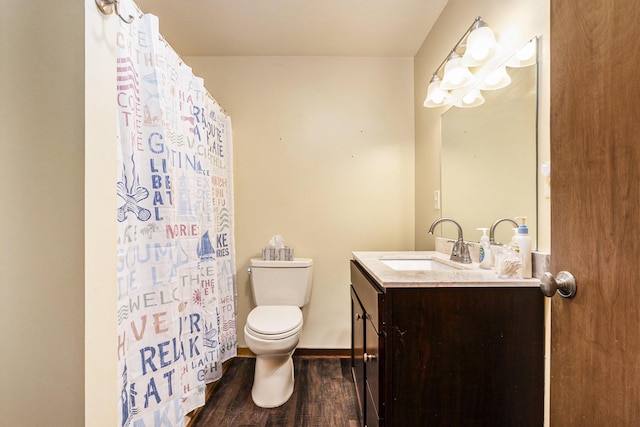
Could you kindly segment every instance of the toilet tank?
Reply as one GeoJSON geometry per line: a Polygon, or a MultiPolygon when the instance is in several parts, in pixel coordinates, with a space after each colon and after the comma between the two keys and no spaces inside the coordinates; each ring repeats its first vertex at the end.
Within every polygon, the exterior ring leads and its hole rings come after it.
{"type": "Polygon", "coordinates": [[[291,305],[301,307],[307,304],[310,299],[312,284],[312,259],[306,258],[294,258],[294,261],[267,261],[260,259],[250,259],[250,275],[254,301],[258,305],[291,305]]]}

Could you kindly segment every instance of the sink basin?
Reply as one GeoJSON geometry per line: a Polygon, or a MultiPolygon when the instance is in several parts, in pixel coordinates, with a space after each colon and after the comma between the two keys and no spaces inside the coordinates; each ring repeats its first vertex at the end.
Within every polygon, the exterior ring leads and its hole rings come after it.
{"type": "Polygon", "coordinates": [[[427,270],[432,271],[444,271],[459,270],[459,267],[447,264],[437,259],[431,258],[424,258],[420,259],[380,259],[381,262],[394,270],[401,271],[423,271],[427,270]]]}

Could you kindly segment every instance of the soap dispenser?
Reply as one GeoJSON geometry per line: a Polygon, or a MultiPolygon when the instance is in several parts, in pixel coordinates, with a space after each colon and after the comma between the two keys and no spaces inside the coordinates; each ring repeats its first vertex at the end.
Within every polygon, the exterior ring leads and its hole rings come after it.
{"type": "Polygon", "coordinates": [[[522,216],[514,218],[521,223],[520,224],[513,239],[516,251],[520,254],[522,262],[521,273],[521,277],[526,279],[532,277],[532,264],[531,245],[531,241],[526,224],[526,217],[522,216]]]}
{"type": "Polygon", "coordinates": [[[480,239],[479,260],[479,267],[483,269],[491,269],[492,265],[490,244],[490,240],[487,234],[488,228],[477,228],[477,230],[484,232],[480,239]]]}

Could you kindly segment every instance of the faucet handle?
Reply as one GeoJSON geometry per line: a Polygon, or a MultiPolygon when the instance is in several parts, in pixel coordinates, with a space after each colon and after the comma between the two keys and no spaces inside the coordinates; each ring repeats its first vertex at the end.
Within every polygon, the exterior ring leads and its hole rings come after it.
{"type": "Polygon", "coordinates": [[[453,223],[457,227],[458,231],[458,239],[454,242],[453,248],[450,259],[457,262],[466,263],[471,263],[468,246],[464,241],[463,236],[463,232],[461,226],[454,220],[450,218],[439,218],[431,224],[429,230],[429,234],[433,234],[434,229],[436,225],[444,221],[448,221],[453,223]]]}
{"type": "Polygon", "coordinates": [[[453,261],[455,261],[467,264],[472,263],[469,251],[469,244],[465,243],[463,239],[458,239],[454,244],[450,259],[453,261]]]}

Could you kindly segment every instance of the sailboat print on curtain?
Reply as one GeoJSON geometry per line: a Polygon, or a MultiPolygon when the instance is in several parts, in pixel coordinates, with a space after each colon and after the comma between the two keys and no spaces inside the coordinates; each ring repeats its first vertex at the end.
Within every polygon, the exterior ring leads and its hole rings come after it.
{"type": "Polygon", "coordinates": [[[163,426],[184,426],[184,414],[204,404],[205,385],[221,376],[223,362],[236,355],[236,291],[233,207],[233,192],[231,120],[208,95],[201,79],[196,77],[159,35],[157,17],[145,15],[130,24],[120,23],[118,34],[117,93],[119,137],[118,152],[120,168],[116,185],[118,204],[116,215],[118,222],[118,344],[117,353],[120,378],[119,425],[140,427],[163,426]]]}

